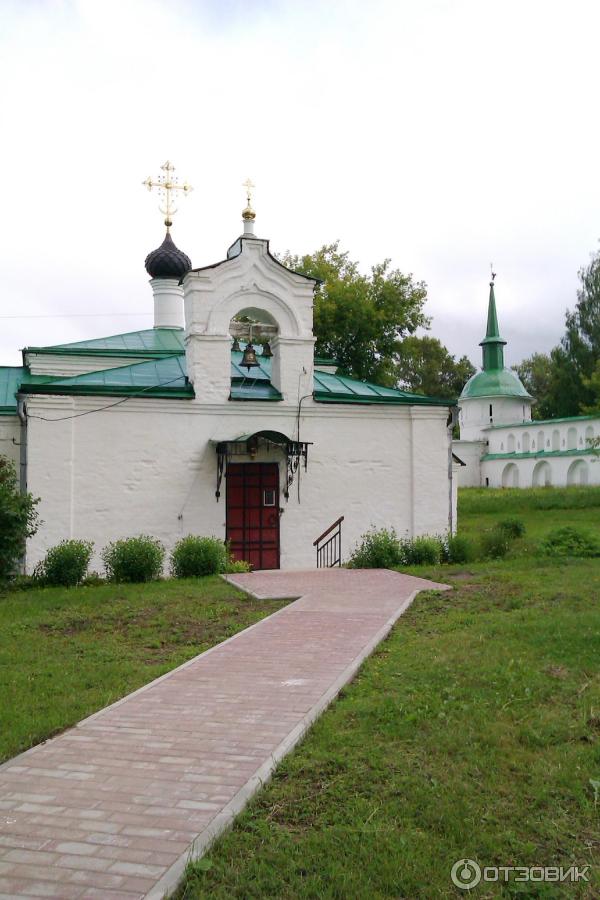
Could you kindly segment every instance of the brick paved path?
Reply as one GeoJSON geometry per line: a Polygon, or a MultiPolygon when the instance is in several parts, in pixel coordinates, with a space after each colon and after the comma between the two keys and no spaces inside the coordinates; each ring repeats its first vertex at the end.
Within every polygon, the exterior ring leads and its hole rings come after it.
{"type": "Polygon", "coordinates": [[[288,606],[53,739],[0,766],[0,898],[39,897],[127,900],[146,897],[158,900],[177,884],[191,855],[200,855],[210,842],[227,825],[285,755],[383,637],[417,591],[445,586],[383,570],[353,571],[338,569],[301,572],[264,572],[230,577],[232,582],[262,597],[302,597],[288,606]]]}

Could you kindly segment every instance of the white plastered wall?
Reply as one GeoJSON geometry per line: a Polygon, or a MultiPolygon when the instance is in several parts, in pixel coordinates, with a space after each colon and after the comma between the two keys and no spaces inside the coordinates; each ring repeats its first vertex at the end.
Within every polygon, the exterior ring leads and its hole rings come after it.
{"type": "MultiPolygon", "coordinates": [[[[35,417],[58,419],[109,404],[111,399],[39,396],[28,397],[28,486],[41,499],[40,512],[44,524],[28,546],[27,566],[30,571],[49,547],[70,536],[94,540],[97,553],[111,540],[143,533],[160,538],[169,550],[178,538],[189,533],[225,537],[226,483],[223,478],[220,502],[215,500],[217,461],[214,442],[268,429],[294,437],[297,411],[295,405],[252,403],[203,404],[182,400],[134,399],[108,411],[50,423],[35,417]]],[[[287,504],[281,497],[281,564],[284,569],[315,566],[314,539],[343,514],[343,554],[346,559],[357,539],[370,527],[394,527],[400,535],[442,534],[448,531],[450,492],[448,456],[449,446],[446,408],[353,406],[311,403],[301,411],[300,440],[310,442],[308,472],[300,471],[300,500],[294,482],[287,504]]],[[[285,465],[279,456],[282,483],[285,465]]],[[[92,567],[102,568],[97,554],[92,567]]]]}
{"type": "Polygon", "coordinates": [[[491,425],[529,421],[531,417],[531,400],[527,398],[511,397],[491,397],[464,399],[459,399],[459,423],[461,440],[476,441],[485,438],[483,431],[491,425]],[[490,405],[492,412],[490,416],[490,405]]]}
{"type": "Polygon", "coordinates": [[[70,377],[82,374],[131,365],[147,361],[143,358],[137,357],[112,357],[108,356],[59,354],[27,353],[27,361],[31,374],[35,374],[70,377]]]}
{"type": "Polygon", "coordinates": [[[511,478],[509,486],[516,486],[520,488],[541,487],[545,486],[547,477],[551,486],[562,487],[572,484],[586,483],[592,485],[600,485],[600,458],[592,454],[582,454],[578,456],[552,456],[545,458],[542,454],[538,458],[494,460],[483,460],[482,465],[483,480],[488,479],[490,488],[501,488],[503,484],[503,474],[507,465],[516,465],[518,472],[518,485],[511,478]],[[581,481],[582,470],[585,474],[585,482],[581,481]],[[578,469],[573,468],[579,463],[578,469]]]}
{"type": "Polygon", "coordinates": [[[7,457],[12,460],[15,465],[18,476],[20,464],[20,421],[17,415],[9,415],[5,416],[0,416],[0,454],[7,457]]]}
{"type": "Polygon", "coordinates": [[[478,487],[482,485],[481,476],[481,458],[486,450],[486,441],[480,441],[454,440],[453,445],[453,451],[465,464],[465,466],[459,466],[457,475],[458,487],[478,487]]]}

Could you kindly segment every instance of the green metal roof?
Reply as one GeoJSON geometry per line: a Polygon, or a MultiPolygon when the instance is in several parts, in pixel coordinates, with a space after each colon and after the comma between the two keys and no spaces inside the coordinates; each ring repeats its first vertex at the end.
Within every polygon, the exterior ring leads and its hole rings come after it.
{"type": "Polygon", "coordinates": [[[17,404],[16,395],[21,385],[25,383],[34,384],[40,384],[55,381],[57,376],[37,375],[32,375],[26,367],[0,367],[0,415],[15,415],[17,411],[17,404]]]}
{"type": "Polygon", "coordinates": [[[482,362],[482,371],[476,373],[468,380],[463,389],[459,399],[483,398],[505,396],[532,399],[515,373],[504,366],[504,353],[503,349],[506,342],[500,337],[494,289],[494,281],[492,280],[489,293],[486,335],[481,344],[483,357],[482,362]]]}
{"type": "Polygon", "coordinates": [[[233,400],[245,400],[252,401],[257,400],[280,401],[283,399],[281,393],[274,388],[268,380],[266,381],[259,379],[246,378],[244,379],[232,379],[230,397],[233,400]]]}
{"type": "Polygon", "coordinates": [[[451,401],[414,394],[396,389],[379,386],[368,382],[363,382],[340,375],[314,371],[314,399],[319,402],[366,404],[389,404],[443,406],[447,407],[455,405],[455,401],[451,401]]]}
{"type": "Polygon", "coordinates": [[[107,337],[72,343],[42,347],[27,347],[23,352],[66,355],[141,356],[155,355],[168,356],[184,352],[184,330],[175,328],[154,328],[116,335],[107,337]]]}
{"type": "Polygon", "coordinates": [[[26,369],[22,367],[0,367],[0,415],[15,415],[17,407],[15,396],[20,384],[27,373],[26,369]]]}
{"type": "Polygon", "coordinates": [[[539,420],[532,420],[525,422],[519,422],[502,425],[495,425],[487,426],[484,430],[501,429],[506,429],[522,427],[534,428],[538,426],[559,424],[559,423],[583,421],[590,420],[600,420],[600,413],[595,414],[558,418],[539,420]]]}
{"type": "MultiPolygon", "coordinates": [[[[156,397],[189,398],[194,397],[194,390],[188,381],[182,329],[150,329],[106,338],[44,348],[28,348],[33,352],[46,352],[106,356],[152,355],[154,358],[114,368],[69,377],[31,376],[25,367],[0,369],[0,399],[4,401],[7,413],[16,413],[16,392],[47,394],[128,396],[149,394],[156,397]]],[[[451,406],[455,403],[444,399],[428,397],[353,379],[346,376],[314,371],[314,398],[319,402],[331,403],[451,406]]],[[[271,383],[272,361],[258,353],[259,365],[249,371],[241,367],[242,350],[231,354],[231,400],[279,401],[283,398],[271,383]]]]}
{"type": "Polygon", "coordinates": [[[177,355],[162,359],[148,361],[75,376],[67,378],[57,378],[53,382],[36,385],[22,383],[21,388],[22,393],[81,395],[100,395],[125,396],[143,394],[162,397],[194,397],[194,392],[186,377],[184,356],[177,355]]]}
{"type": "Polygon", "coordinates": [[[466,399],[503,396],[517,397],[527,399],[532,399],[516,374],[507,368],[481,371],[472,376],[465,385],[459,399],[466,399]]]}
{"type": "Polygon", "coordinates": [[[589,455],[597,456],[597,453],[592,447],[566,450],[551,451],[496,453],[486,454],[481,457],[482,461],[500,460],[509,461],[517,459],[536,459],[540,460],[557,457],[571,457],[589,455]]]}

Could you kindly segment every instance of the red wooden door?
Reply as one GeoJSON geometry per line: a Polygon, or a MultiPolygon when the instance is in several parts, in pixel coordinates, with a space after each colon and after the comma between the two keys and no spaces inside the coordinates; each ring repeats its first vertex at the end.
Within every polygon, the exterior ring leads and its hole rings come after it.
{"type": "Polygon", "coordinates": [[[255,569],[278,569],[280,564],[279,491],[279,469],[277,463],[229,463],[226,473],[227,496],[226,536],[235,559],[248,561],[255,569]]]}

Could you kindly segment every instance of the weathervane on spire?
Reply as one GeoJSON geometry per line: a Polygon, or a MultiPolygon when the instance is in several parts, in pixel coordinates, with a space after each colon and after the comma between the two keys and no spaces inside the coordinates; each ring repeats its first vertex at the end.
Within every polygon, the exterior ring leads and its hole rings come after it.
{"type": "Polygon", "coordinates": [[[186,197],[193,189],[191,185],[186,180],[183,184],[179,184],[176,176],[173,176],[174,168],[173,164],[168,160],[161,166],[161,170],[166,174],[158,176],[154,181],[150,175],[142,184],[150,191],[154,188],[158,189],[159,197],[162,202],[159,205],[159,209],[165,217],[165,225],[168,231],[172,223],[172,217],[177,211],[174,202],[173,192],[182,191],[186,197]]]}
{"type": "Polygon", "coordinates": [[[490,286],[493,286],[496,277],[496,273],[493,270],[493,264],[492,262],[490,263],[491,279],[490,286]]]}
{"type": "Polygon", "coordinates": [[[242,214],[242,218],[247,221],[256,219],[256,214],[252,207],[252,190],[255,186],[249,177],[248,177],[242,185],[246,190],[247,205],[242,214]]]}

